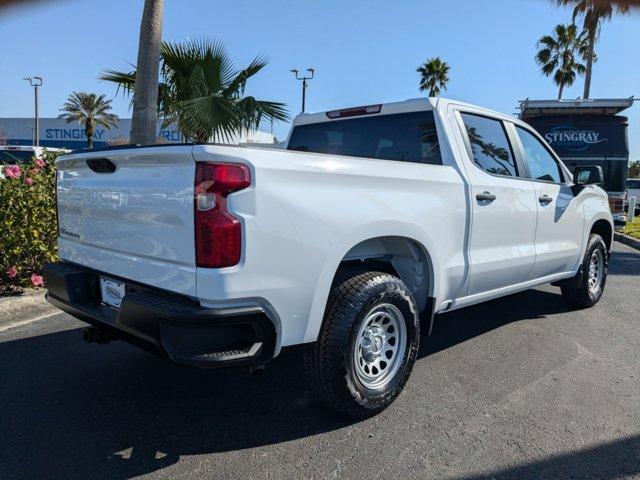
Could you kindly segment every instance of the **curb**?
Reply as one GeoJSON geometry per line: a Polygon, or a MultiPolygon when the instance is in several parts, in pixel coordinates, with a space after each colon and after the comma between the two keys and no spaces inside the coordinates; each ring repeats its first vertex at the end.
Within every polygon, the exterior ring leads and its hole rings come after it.
{"type": "Polygon", "coordinates": [[[20,295],[0,297],[0,329],[10,328],[11,326],[27,322],[45,316],[59,312],[55,307],[47,302],[44,297],[46,289],[31,289],[20,295]]]}
{"type": "Polygon", "coordinates": [[[636,239],[632,237],[618,232],[614,232],[614,240],[624,244],[640,251],[640,240],[636,239]]]}

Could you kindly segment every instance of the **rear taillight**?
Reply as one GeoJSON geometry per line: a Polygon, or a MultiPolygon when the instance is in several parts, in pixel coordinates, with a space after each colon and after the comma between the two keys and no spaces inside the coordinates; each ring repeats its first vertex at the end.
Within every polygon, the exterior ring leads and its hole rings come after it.
{"type": "Polygon", "coordinates": [[[609,197],[609,202],[610,210],[614,213],[616,213],[623,212],[624,208],[624,198],[618,197],[609,197]]]}
{"type": "Polygon", "coordinates": [[[227,210],[227,196],[232,193],[249,187],[251,182],[249,170],[245,165],[197,162],[194,187],[195,237],[196,263],[197,267],[214,268],[228,267],[235,265],[240,261],[242,245],[242,229],[240,221],[227,210]]]}

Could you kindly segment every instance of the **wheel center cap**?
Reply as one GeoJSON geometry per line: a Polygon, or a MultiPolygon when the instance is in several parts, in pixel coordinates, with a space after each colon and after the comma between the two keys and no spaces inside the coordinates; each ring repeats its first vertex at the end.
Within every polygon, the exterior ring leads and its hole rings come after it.
{"type": "Polygon", "coordinates": [[[386,342],[386,337],[383,330],[375,325],[366,330],[363,336],[362,341],[363,356],[368,363],[380,356],[386,342]]]}

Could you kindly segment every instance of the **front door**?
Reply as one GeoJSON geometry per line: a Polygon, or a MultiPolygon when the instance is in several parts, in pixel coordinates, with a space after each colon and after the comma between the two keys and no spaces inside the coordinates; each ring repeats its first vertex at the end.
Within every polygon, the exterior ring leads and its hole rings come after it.
{"type": "Polygon", "coordinates": [[[469,155],[465,164],[471,187],[472,214],[469,253],[470,266],[468,295],[478,294],[525,282],[535,262],[534,240],[536,227],[537,207],[536,191],[532,182],[520,175],[522,166],[517,164],[510,136],[502,120],[462,111],[461,118],[466,135],[466,146],[469,155]]]}
{"type": "Polygon", "coordinates": [[[536,194],[538,216],[535,240],[536,261],[528,278],[536,279],[559,273],[572,271],[576,266],[580,256],[584,234],[584,217],[581,203],[575,198],[566,178],[566,173],[550,151],[533,132],[518,126],[516,130],[520,143],[525,165],[532,180],[536,194]]]}

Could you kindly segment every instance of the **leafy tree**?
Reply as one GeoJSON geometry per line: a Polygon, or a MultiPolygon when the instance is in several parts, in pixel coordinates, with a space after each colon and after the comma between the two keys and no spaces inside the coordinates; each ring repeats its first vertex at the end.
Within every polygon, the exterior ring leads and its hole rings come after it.
{"type": "Polygon", "coordinates": [[[63,119],[68,123],[75,121],[84,126],[87,139],[87,144],[90,149],[93,145],[93,137],[96,126],[102,126],[108,129],[117,126],[118,120],[117,115],[109,113],[112,101],[105,99],[105,95],[97,95],[93,93],[79,92],[73,92],[68,98],[61,111],[65,112],[58,116],[59,119],[63,119]]]}
{"type": "Polygon", "coordinates": [[[640,178],[640,160],[638,160],[630,162],[628,172],[628,178],[640,178]]]}
{"type": "Polygon", "coordinates": [[[156,107],[157,103],[160,47],[162,34],[163,10],[163,0],[145,0],[141,22],[140,30],[137,62],[139,75],[134,87],[133,108],[131,130],[131,142],[139,144],[152,144],[156,142],[157,111],[156,107]]]}
{"type": "Polygon", "coordinates": [[[573,19],[574,23],[578,17],[582,17],[583,23],[583,27],[587,35],[587,48],[584,91],[583,98],[589,98],[590,92],[592,73],[592,67],[595,60],[595,44],[599,34],[601,23],[604,20],[609,20],[615,11],[620,14],[627,14],[629,11],[630,3],[635,3],[628,0],[620,0],[616,1],[606,0],[555,0],[555,3],[560,6],[573,6],[573,19]]]}
{"type": "Polygon", "coordinates": [[[450,69],[449,65],[444,61],[438,57],[434,57],[426,60],[425,63],[418,67],[416,71],[421,75],[419,86],[420,91],[428,91],[428,97],[438,96],[442,90],[446,90],[447,84],[449,80],[448,74],[450,69]]]}
{"type": "MultiPolygon", "coordinates": [[[[174,122],[185,138],[200,142],[206,142],[212,137],[222,140],[230,140],[241,131],[257,129],[261,120],[288,120],[288,115],[284,104],[278,102],[259,100],[244,94],[247,81],[267,65],[267,60],[259,55],[244,69],[236,70],[222,42],[205,38],[178,43],[162,43],[161,48],[160,75],[161,79],[158,85],[158,108],[164,119],[165,126],[174,122]]],[[[106,69],[98,78],[116,83],[127,94],[132,93],[137,71],[125,73],[106,69]]]]}
{"type": "Polygon", "coordinates": [[[576,59],[576,53],[582,58],[586,58],[588,46],[585,36],[579,33],[575,24],[565,25],[559,24],[554,28],[553,35],[542,36],[536,45],[539,49],[535,57],[536,62],[540,65],[542,73],[546,76],[553,75],[554,83],[559,86],[558,99],[562,99],[563,87],[572,85],[577,75],[583,75],[586,67],[576,59]]]}

